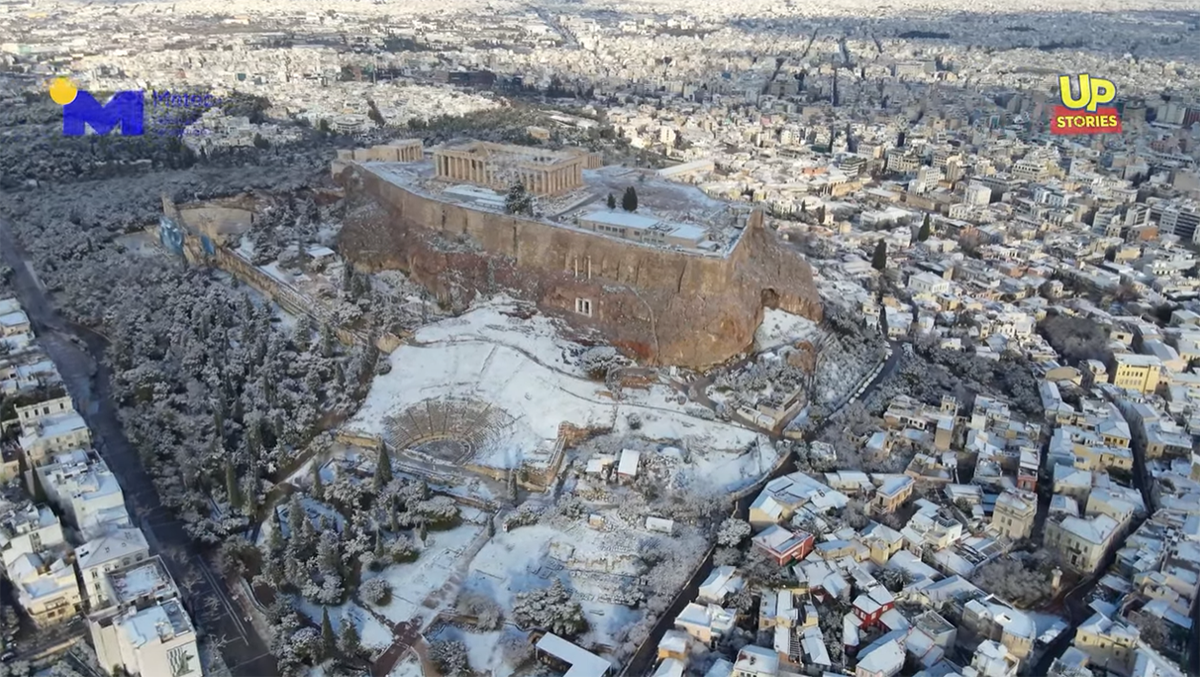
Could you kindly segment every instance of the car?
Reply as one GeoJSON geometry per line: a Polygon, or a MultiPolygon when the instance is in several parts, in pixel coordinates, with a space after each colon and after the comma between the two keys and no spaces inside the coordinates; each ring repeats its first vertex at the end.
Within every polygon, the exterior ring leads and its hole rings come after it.
{"type": "Polygon", "coordinates": [[[12,660],[16,657],[16,653],[13,651],[6,651],[2,654],[0,654],[0,662],[8,662],[12,660]]]}

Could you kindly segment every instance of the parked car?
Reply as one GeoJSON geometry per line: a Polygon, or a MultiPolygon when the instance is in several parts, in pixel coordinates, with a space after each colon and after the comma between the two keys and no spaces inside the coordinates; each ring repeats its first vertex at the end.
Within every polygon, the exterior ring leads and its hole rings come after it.
{"type": "Polygon", "coordinates": [[[0,662],[8,662],[12,660],[16,657],[16,652],[9,650],[11,651],[6,651],[2,654],[0,654],[0,662]]]}

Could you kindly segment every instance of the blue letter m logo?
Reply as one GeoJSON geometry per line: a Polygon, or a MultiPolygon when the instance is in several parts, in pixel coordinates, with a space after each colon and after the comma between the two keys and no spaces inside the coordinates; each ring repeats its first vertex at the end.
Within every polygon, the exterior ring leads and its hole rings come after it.
{"type": "Polygon", "coordinates": [[[99,104],[89,92],[79,91],[74,101],[63,107],[63,134],[67,136],[81,136],[85,134],[85,126],[90,125],[96,134],[103,135],[108,133],[119,124],[123,135],[143,135],[143,95],[141,91],[123,91],[116,94],[104,105],[99,104]]]}

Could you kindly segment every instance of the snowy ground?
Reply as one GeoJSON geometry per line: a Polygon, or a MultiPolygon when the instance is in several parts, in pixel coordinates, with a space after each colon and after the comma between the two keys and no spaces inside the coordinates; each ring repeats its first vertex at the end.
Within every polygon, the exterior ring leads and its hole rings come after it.
{"type": "Polygon", "coordinates": [[[759,352],[785,344],[793,344],[802,340],[813,340],[821,331],[817,323],[805,317],[794,315],[778,309],[765,309],[764,318],[755,335],[754,350],[759,352]]]}
{"type": "Polygon", "coordinates": [[[681,552],[702,553],[706,547],[705,538],[690,529],[672,537],[647,532],[642,524],[630,524],[611,511],[599,511],[606,523],[602,529],[591,528],[581,521],[562,526],[542,523],[499,533],[486,544],[473,561],[463,588],[488,595],[509,613],[516,594],[549,585],[555,578],[561,578],[575,591],[591,627],[583,642],[611,645],[620,632],[637,622],[644,613],[614,601],[614,595],[634,587],[635,577],[641,570],[638,555],[640,540],[649,536],[672,539],[671,547],[681,552]]]}
{"type": "MultiPolygon", "coordinates": [[[[484,527],[478,525],[464,524],[454,529],[437,532],[429,532],[425,546],[416,562],[392,565],[377,573],[364,570],[362,579],[385,578],[392,587],[392,598],[387,606],[376,608],[380,613],[394,623],[416,618],[428,622],[438,611],[422,605],[429,596],[447,584],[459,565],[462,553],[484,527]]],[[[453,603],[455,595],[451,592],[442,602],[446,604],[453,603]]]]}
{"type": "Polygon", "coordinates": [[[297,596],[294,601],[297,609],[319,626],[322,620],[322,609],[327,608],[335,633],[339,633],[343,622],[352,622],[357,628],[362,646],[372,651],[384,649],[392,644],[394,638],[392,632],[368,612],[351,601],[338,606],[325,607],[307,601],[297,596]]]}
{"type": "Polygon", "coordinates": [[[403,345],[390,355],[391,373],[376,377],[364,404],[346,428],[370,434],[385,434],[385,419],[430,399],[473,398],[503,410],[514,422],[476,451],[475,461],[497,467],[516,467],[529,451],[553,443],[561,423],[628,430],[627,415],[635,413],[642,422],[637,434],[648,439],[685,441],[690,448],[726,452],[744,450],[756,434],[742,427],[690,416],[666,385],[643,391],[627,390],[621,403],[613,402],[602,384],[585,379],[573,358],[581,348],[562,338],[552,321],[540,315],[521,317],[513,300],[500,298],[481,304],[464,315],[428,325],[417,332],[412,344],[403,345]]]}
{"type": "Polygon", "coordinates": [[[407,654],[395,667],[389,674],[389,677],[424,677],[421,666],[418,660],[410,654],[407,654]]]}

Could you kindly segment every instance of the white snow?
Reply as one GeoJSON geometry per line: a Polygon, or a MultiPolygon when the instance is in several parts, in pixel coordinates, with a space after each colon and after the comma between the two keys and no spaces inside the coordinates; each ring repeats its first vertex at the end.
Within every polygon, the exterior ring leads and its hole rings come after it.
{"type": "Polygon", "coordinates": [[[470,397],[506,412],[513,421],[476,452],[475,462],[496,467],[514,467],[532,451],[554,445],[560,423],[567,422],[577,426],[612,427],[619,432],[627,432],[626,414],[636,413],[643,423],[637,434],[650,439],[685,440],[689,447],[722,451],[740,451],[756,438],[754,432],[738,426],[683,414],[683,406],[666,396],[666,386],[644,392],[628,391],[624,401],[615,403],[603,385],[586,379],[565,355],[573,346],[558,336],[551,321],[539,315],[525,319],[503,315],[516,310],[515,302],[502,298],[482,304],[464,315],[427,326],[416,333],[413,344],[404,344],[390,355],[392,369],[388,374],[376,377],[362,407],[346,427],[368,434],[385,434],[385,419],[429,399],[470,397]]]}
{"type": "Polygon", "coordinates": [[[781,345],[794,343],[805,339],[812,340],[821,332],[818,324],[807,318],[776,309],[765,309],[762,323],[756,331],[754,347],[756,352],[770,349],[781,345]]]}
{"type": "Polygon", "coordinates": [[[389,674],[389,677],[424,677],[420,663],[411,653],[407,653],[389,674]]]}
{"type": "MultiPolygon", "coordinates": [[[[429,532],[426,545],[415,562],[390,565],[379,573],[363,571],[363,581],[383,577],[392,586],[392,598],[387,606],[376,608],[380,613],[394,623],[417,618],[428,621],[438,611],[422,605],[430,595],[447,585],[460,562],[460,556],[482,529],[479,525],[465,524],[450,530],[429,532]]],[[[452,590],[440,601],[445,604],[453,603],[457,591],[452,590]]]]}

